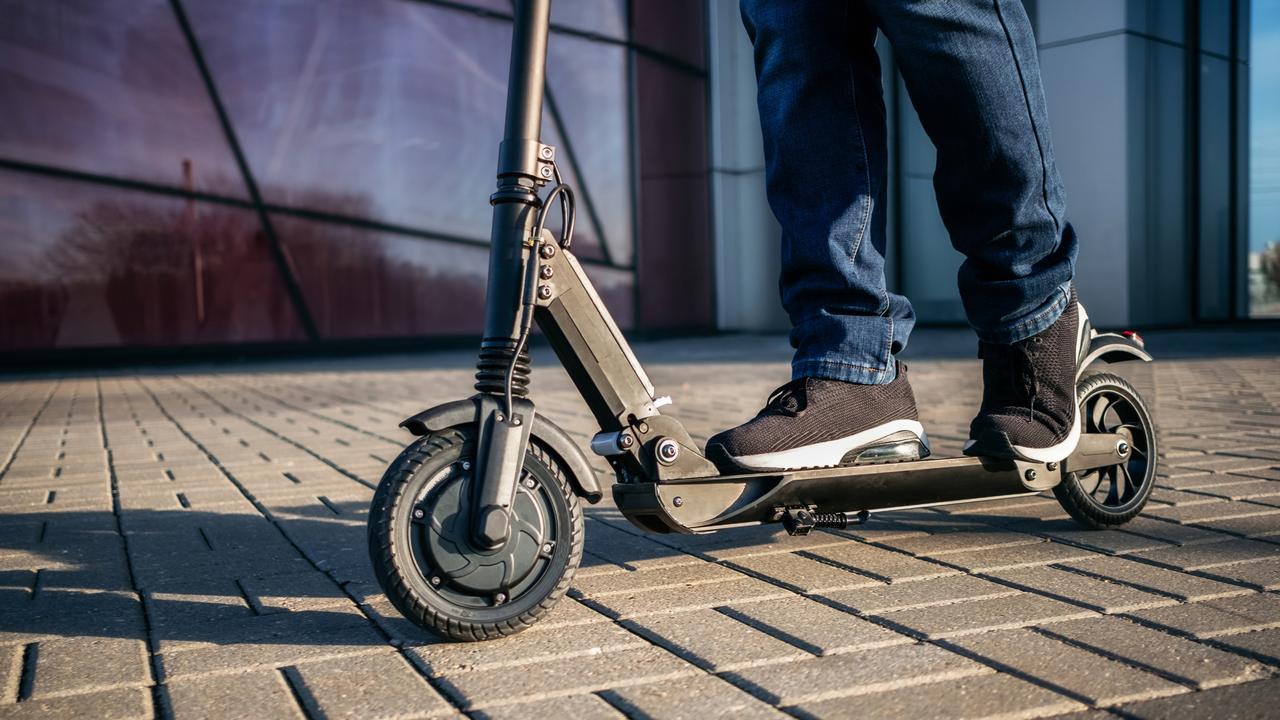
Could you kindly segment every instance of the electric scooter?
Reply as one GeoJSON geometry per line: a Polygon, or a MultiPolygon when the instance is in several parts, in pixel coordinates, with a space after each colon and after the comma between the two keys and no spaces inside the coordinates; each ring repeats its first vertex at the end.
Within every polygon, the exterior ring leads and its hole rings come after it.
{"type": "Polygon", "coordinates": [[[1087,328],[1079,351],[1077,395],[1083,431],[1077,450],[1063,461],[1040,463],[969,457],[931,459],[926,444],[915,441],[873,447],[839,467],[721,474],[674,416],[661,411],[671,398],[659,396],[571,250],[575,214],[573,190],[561,181],[554,148],[540,141],[550,0],[516,0],[504,136],[500,146],[492,225],[485,321],[473,397],[430,408],[401,423],[417,437],[388,468],[372,501],[368,529],[371,557],[379,583],[398,610],[415,623],[446,638],[471,641],[511,635],[538,621],[567,590],[583,555],[584,529],[581,502],[598,503],[605,494],[582,449],[529,400],[529,334],[535,320],[599,425],[589,449],[606,460],[617,477],[611,493],[620,512],[640,529],[660,533],[701,533],[765,523],[780,523],[793,535],[865,522],[873,512],[1053,491],[1068,513],[1087,528],[1120,525],[1140,513],[1152,490],[1156,470],[1157,442],[1152,418],[1138,392],[1123,377],[1094,370],[1095,364],[1151,359],[1136,333],[1109,334],[1087,328]],[[558,236],[545,227],[548,217],[557,206],[562,226],[558,236]]]}

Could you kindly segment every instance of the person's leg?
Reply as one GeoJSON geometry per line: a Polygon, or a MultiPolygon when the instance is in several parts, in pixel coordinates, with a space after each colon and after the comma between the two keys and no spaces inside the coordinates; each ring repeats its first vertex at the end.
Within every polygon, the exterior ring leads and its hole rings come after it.
{"type": "Polygon", "coordinates": [[[1063,188],[1054,161],[1034,36],[1020,0],[868,0],[892,48],[913,103],[937,151],[935,186],[939,207],[954,246],[966,256],[959,273],[959,290],[970,323],[978,333],[984,365],[984,403],[971,429],[971,442],[991,436],[966,452],[1058,461],[1073,449],[1079,433],[1074,397],[1075,355],[1083,316],[1075,302],[1072,286],[1078,239],[1064,217],[1063,188]]]}
{"type": "Polygon", "coordinates": [[[906,343],[914,318],[907,299],[887,292],[884,274],[885,230],[886,132],[879,63],[873,46],[877,30],[863,0],[741,0],[743,20],[754,46],[769,203],[783,230],[780,290],[792,322],[793,380],[775,392],[755,419],[710,438],[706,453],[726,471],[809,467],[925,456],[929,452],[906,373],[893,357],[906,343]]]}
{"type": "Polygon", "coordinates": [[[862,0],[796,2],[789,0],[741,0],[742,17],[753,44],[758,81],[758,105],[765,152],[768,201],[782,229],[781,297],[792,323],[793,377],[815,377],[867,384],[887,383],[894,378],[893,355],[904,347],[915,318],[907,299],[887,291],[884,273],[887,157],[885,114],[878,57],[874,45],[877,29],[862,0]]]}
{"type": "Polygon", "coordinates": [[[1077,249],[1076,237],[1064,218],[1064,195],[1053,155],[1034,37],[1020,0],[869,0],[889,41],[910,97],[938,153],[934,181],[939,208],[954,247],[966,256],[959,275],[959,289],[969,321],[984,342],[1009,343],[1030,337],[1050,326],[1066,305],[1077,249]]]}

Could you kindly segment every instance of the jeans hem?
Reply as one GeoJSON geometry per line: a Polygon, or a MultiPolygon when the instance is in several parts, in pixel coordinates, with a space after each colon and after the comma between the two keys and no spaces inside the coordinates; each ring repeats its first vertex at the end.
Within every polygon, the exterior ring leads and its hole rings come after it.
{"type": "Polygon", "coordinates": [[[811,377],[868,385],[887,384],[896,378],[896,368],[892,358],[886,365],[887,369],[853,364],[827,358],[813,358],[792,361],[792,378],[811,377]]]}
{"type": "Polygon", "coordinates": [[[995,344],[1012,344],[1037,335],[1052,326],[1066,310],[1070,297],[1071,282],[1068,282],[1056,289],[1054,294],[1046,304],[1035,310],[1026,317],[1004,327],[993,330],[974,329],[980,341],[995,344]]]}

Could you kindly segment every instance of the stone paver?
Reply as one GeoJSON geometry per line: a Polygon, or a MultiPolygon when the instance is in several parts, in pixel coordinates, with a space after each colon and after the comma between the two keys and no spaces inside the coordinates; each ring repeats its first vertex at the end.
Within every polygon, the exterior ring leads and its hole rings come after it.
{"type": "Polygon", "coordinates": [[[611,705],[625,711],[628,717],[670,718],[674,720],[739,720],[782,720],[788,716],[761,700],[717,677],[703,675],[676,679],[664,682],[624,687],[604,691],[600,693],[611,705]]]}
{"type": "Polygon", "coordinates": [[[1280,595],[1268,593],[1254,593],[1193,603],[1134,611],[1131,616],[1141,621],[1198,638],[1208,638],[1276,627],[1280,627],[1280,595]]]}
{"type": "Polygon", "coordinates": [[[1045,634],[1066,640],[1086,649],[1095,650],[1122,661],[1163,674],[1167,677],[1202,689],[1256,679],[1267,675],[1266,670],[1256,662],[1180,637],[1165,633],[1117,617],[1108,617],[1059,623],[1041,630],[1045,634]]]}
{"type": "MultiPolygon", "coordinates": [[[[570,595],[536,628],[515,638],[479,644],[442,643],[401,617],[377,588],[364,543],[367,506],[382,472],[409,438],[396,424],[422,408],[471,393],[473,354],[460,352],[0,377],[0,718],[424,717],[527,718],[1032,717],[1117,712],[1129,717],[1244,717],[1271,713],[1280,689],[1280,589],[1280,362],[1275,355],[1203,357],[1219,345],[1194,333],[1153,333],[1148,339],[1160,363],[1117,367],[1142,387],[1162,426],[1160,474],[1147,514],[1110,533],[1086,531],[1068,519],[1049,494],[878,515],[867,525],[791,538],[776,527],[746,528],[709,535],[645,535],[606,502],[587,509],[587,551],[570,595]]],[[[787,374],[788,347],[781,336],[645,342],[635,348],[659,390],[677,398],[673,411],[699,440],[747,416],[787,374]]],[[[912,339],[912,383],[939,456],[957,453],[980,392],[968,334],[925,330],[912,339]]],[[[534,401],[585,447],[594,423],[546,348],[535,348],[534,401]]],[[[1254,329],[1259,347],[1280,347],[1280,331],[1254,329]]],[[[591,458],[604,484],[612,482],[604,462],[591,458]]]]}
{"type": "Polygon", "coordinates": [[[1118,583],[1046,566],[1040,566],[991,573],[991,576],[1004,582],[1038,594],[1046,595],[1104,613],[1114,613],[1164,605],[1176,604],[1177,600],[1118,583]]]}
{"type": "Polygon", "coordinates": [[[720,609],[727,615],[815,654],[824,655],[912,642],[910,637],[838,609],[809,599],[793,597],[774,601],[744,604],[720,609]]]}
{"type": "Polygon", "coordinates": [[[775,664],[808,657],[811,653],[768,634],[728,615],[709,609],[649,616],[627,623],[627,627],[700,667],[717,672],[761,665],[775,664]]]}
{"type": "Polygon", "coordinates": [[[960,636],[1092,616],[1096,614],[1093,610],[1033,593],[1019,593],[993,599],[926,607],[879,614],[887,621],[913,634],[934,639],[960,636]]]}
{"type": "Polygon", "coordinates": [[[979,658],[1047,686],[1094,705],[1103,706],[1185,692],[1185,687],[1157,675],[1026,629],[1019,629],[988,633],[955,639],[947,644],[969,656],[979,658]]]}
{"type": "Polygon", "coordinates": [[[1270,679],[1211,690],[1185,697],[1181,696],[1164,698],[1122,706],[1116,709],[1125,717],[1140,720],[1171,720],[1175,718],[1196,718],[1204,720],[1234,720],[1242,718],[1265,718],[1272,717],[1280,700],[1280,679],[1270,679]]]}
{"type": "Polygon", "coordinates": [[[840,698],[803,704],[797,709],[812,717],[860,720],[868,718],[968,718],[991,717],[993,709],[999,708],[999,717],[1042,717],[1067,713],[1085,708],[1085,704],[1049,689],[1003,673],[961,677],[952,681],[885,691],[852,699],[840,698]]]}
{"type": "Polygon", "coordinates": [[[558,697],[487,708],[470,712],[471,716],[480,720],[525,720],[532,718],[566,717],[578,720],[626,720],[627,716],[596,694],[582,694],[563,697],[558,697]]]}
{"type": "Polygon", "coordinates": [[[990,668],[937,646],[926,644],[908,644],[847,654],[825,656],[791,663],[784,668],[767,666],[728,674],[731,681],[766,700],[781,706],[786,706],[946,681],[992,672],[990,668]]]}

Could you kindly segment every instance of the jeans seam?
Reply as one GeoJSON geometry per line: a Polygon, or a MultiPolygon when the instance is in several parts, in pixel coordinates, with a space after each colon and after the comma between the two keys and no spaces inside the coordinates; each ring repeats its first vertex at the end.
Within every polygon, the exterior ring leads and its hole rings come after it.
{"type": "Polygon", "coordinates": [[[1027,112],[1028,121],[1035,137],[1042,170],[1042,202],[1046,211],[1053,220],[1055,231],[1060,237],[1061,231],[1061,222],[1050,206],[1048,183],[1049,169],[1044,147],[1031,105],[1031,99],[1020,60],[1017,51],[1000,7],[1000,0],[992,0],[992,5],[1010,51],[1010,55],[1022,89],[1024,102],[1027,112]]]}
{"type": "Polygon", "coordinates": [[[806,358],[806,359],[794,361],[792,365],[804,365],[808,364],[829,365],[833,365],[878,373],[883,373],[886,369],[873,366],[865,366],[828,358],[806,358]]]}
{"type": "Polygon", "coordinates": [[[880,372],[887,373],[892,367],[893,361],[892,352],[892,348],[894,329],[894,322],[892,316],[886,316],[888,321],[884,355],[885,359],[885,364],[880,372]]]}
{"type": "MultiPolygon", "coordinates": [[[[853,111],[854,127],[857,133],[857,140],[863,163],[863,170],[866,191],[862,203],[863,214],[860,226],[855,236],[853,246],[849,256],[850,260],[856,263],[856,258],[870,223],[872,190],[870,167],[866,146],[865,135],[862,126],[857,98],[857,87],[856,78],[851,65],[845,64],[849,72],[850,96],[853,111]]],[[[845,22],[846,34],[848,30],[848,7],[845,11],[845,22]]]]}

